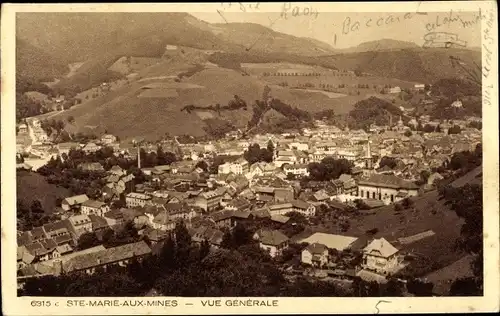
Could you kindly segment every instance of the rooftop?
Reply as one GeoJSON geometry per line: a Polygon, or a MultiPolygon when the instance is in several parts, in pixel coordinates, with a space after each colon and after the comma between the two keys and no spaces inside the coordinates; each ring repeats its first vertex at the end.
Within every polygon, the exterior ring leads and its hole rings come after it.
{"type": "Polygon", "coordinates": [[[300,243],[304,242],[310,244],[318,243],[322,244],[326,246],[330,249],[335,249],[341,251],[345,249],[349,248],[352,243],[357,240],[357,238],[348,236],[330,234],[322,233],[315,233],[307,238],[301,240],[300,243]]]}

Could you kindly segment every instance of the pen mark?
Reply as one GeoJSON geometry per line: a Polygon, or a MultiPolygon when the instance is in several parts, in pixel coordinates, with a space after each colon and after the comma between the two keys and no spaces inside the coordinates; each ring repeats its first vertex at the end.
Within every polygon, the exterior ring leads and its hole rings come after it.
{"type": "Polygon", "coordinates": [[[375,307],[377,310],[376,314],[379,314],[380,312],[379,308],[378,307],[379,304],[382,303],[391,303],[391,301],[381,300],[379,300],[375,306],[375,307]]]}
{"type": "MultiPolygon", "coordinates": [[[[248,47],[244,49],[248,52],[249,51],[253,48],[266,32],[262,32],[258,37],[249,47],[248,47]]],[[[269,26],[270,29],[280,18],[281,20],[281,16],[278,16],[274,21],[273,20],[269,26]]],[[[270,20],[269,16],[268,19],[270,20]]]]}
{"type": "Polygon", "coordinates": [[[221,12],[217,9],[218,14],[220,15],[225,22],[227,25],[228,23],[228,21],[227,20],[221,12]]]}

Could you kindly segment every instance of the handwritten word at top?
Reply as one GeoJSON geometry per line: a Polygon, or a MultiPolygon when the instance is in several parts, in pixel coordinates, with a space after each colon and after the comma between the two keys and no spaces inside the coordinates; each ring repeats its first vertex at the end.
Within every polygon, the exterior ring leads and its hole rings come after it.
{"type": "Polygon", "coordinates": [[[234,2],[231,2],[227,3],[221,3],[221,8],[223,11],[230,10],[234,10],[244,12],[260,11],[259,6],[260,6],[260,2],[252,3],[244,3],[240,2],[232,3],[234,2]]]}
{"type": "Polygon", "coordinates": [[[478,12],[473,14],[472,18],[466,19],[462,14],[462,16],[452,10],[445,14],[447,15],[441,14],[436,15],[435,21],[426,24],[426,28],[428,32],[434,31],[445,25],[449,27],[455,24],[464,28],[470,27],[476,24],[480,21],[486,17],[481,13],[481,7],[478,12]]]}
{"type": "Polygon", "coordinates": [[[342,24],[342,35],[347,35],[358,31],[363,28],[368,28],[381,27],[385,25],[389,25],[399,23],[404,20],[412,19],[415,14],[408,12],[401,16],[391,14],[386,16],[381,16],[374,19],[370,18],[363,21],[355,20],[351,19],[348,15],[344,20],[342,24]]]}
{"type": "Polygon", "coordinates": [[[296,17],[303,16],[308,17],[308,16],[312,17],[317,18],[319,14],[318,10],[310,6],[294,5],[293,6],[291,2],[287,2],[283,3],[281,14],[281,18],[288,19],[288,17],[296,17]]]}

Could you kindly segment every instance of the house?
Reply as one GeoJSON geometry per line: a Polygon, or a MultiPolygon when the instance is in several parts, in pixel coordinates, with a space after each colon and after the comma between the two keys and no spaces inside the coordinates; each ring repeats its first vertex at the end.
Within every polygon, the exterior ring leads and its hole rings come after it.
{"type": "Polygon", "coordinates": [[[283,170],[287,175],[290,174],[297,176],[307,176],[309,175],[308,166],[307,164],[296,164],[292,165],[286,164],[283,166],[283,170]]]}
{"type": "Polygon", "coordinates": [[[302,251],[301,256],[301,262],[310,265],[320,268],[324,266],[328,263],[329,256],[329,252],[328,247],[322,244],[318,243],[314,243],[309,245],[302,251]]]}
{"type": "Polygon", "coordinates": [[[297,242],[300,243],[305,243],[312,244],[316,243],[324,245],[329,249],[334,249],[338,251],[342,251],[351,247],[351,245],[359,238],[340,235],[329,234],[325,233],[315,233],[310,236],[297,242]]]}
{"type": "Polygon", "coordinates": [[[23,123],[18,126],[18,133],[21,134],[27,134],[28,132],[28,128],[26,124],[23,123]]]}
{"type": "Polygon", "coordinates": [[[397,254],[398,250],[386,240],[383,238],[379,238],[381,239],[376,239],[369,243],[367,247],[363,249],[363,256],[362,267],[367,270],[369,270],[386,275],[392,273],[398,268],[399,264],[397,254]]]}
{"type": "Polygon", "coordinates": [[[208,226],[201,226],[191,230],[192,241],[197,244],[201,244],[203,241],[207,241],[212,247],[216,248],[220,248],[223,240],[224,233],[218,229],[213,228],[208,226]]]}
{"type": "Polygon", "coordinates": [[[63,210],[67,211],[72,210],[78,210],[85,201],[89,200],[88,196],[84,194],[82,195],[78,195],[66,198],[61,202],[61,206],[63,210]]]}
{"type": "Polygon", "coordinates": [[[291,203],[293,207],[293,211],[300,213],[306,217],[310,217],[314,216],[316,212],[316,208],[313,204],[300,200],[292,200],[291,203]]]}
{"type": "Polygon", "coordinates": [[[85,215],[91,215],[104,216],[102,215],[110,210],[109,206],[105,203],[100,201],[90,200],[88,200],[81,204],[81,213],[85,215]]]}
{"type": "Polygon", "coordinates": [[[264,250],[268,252],[271,257],[273,258],[282,254],[285,249],[288,248],[289,242],[289,238],[278,230],[258,230],[254,235],[254,239],[257,239],[259,242],[259,247],[264,250]]]}
{"type": "Polygon", "coordinates": [[[171,231],[175,229],[176,224],[176,220],[174,219],[170,216],[169,215],[167,211],[164,211],[157,214],[152,221],[152,227],[155,229],[166,231],[171,231]]]}
{"type": "Polygon", "coordinates": [[[180,219],[186,221],[191,221],[195,217],[197,217],[203,210],[197,206],[189,205],[185,202],[181,203],[167,203],[164,208],[172,219],[178,220],[180,219]]]}
{"type": "Polygon", "coordinates": [[[110,227],[111,227],[124,223],[124,218],[123,214],[120,210],[114,209],[115,210],[111,210],[104,214],[103,213],[103,217],[106,221],[110,227]]]}
{"type": "Polygon", "coordinates": [[[48,223],[44,225],[42,227],[45,232],[46,237],[50,239],[54,239],[61,236],[67,236],[71,237],[71,225],[68,220],[60,220],[62,221],[57,221],[48,223]]]}
{"type": "Polygon", "coordinates": [[[113,135],[109,134],[106,134],[101,137],[101,143],[105,144],[109,144],[114,143],[117,141],[117,137],[113,135]]]}
{"type": "Polygon", "coordinates": [[[268,207],[269,214],[272,216],[277,215],[284,215],[295,210],[292,203],[288,202],[289,203],[282,203],[270,205],[268,207]]]}
{"type": "Polygon", "coordinates": [[[78,165],[78,168],[83,171],[100,172],[104,171],[104,167],[98,162],[86,162],[78,165]]]}
{"type": "Polygon", "coordinates": [[[388,93],[390,94],[394,94],[401,93],[401,91],[402,91],[400,87],[396,86],[397,87],[392,87],[388,89],[388,93]]]}
{"type": "Polygon", "coordinates": [[[428,177],[427,184],[430,185],[435,185],[437,182],[438,181],[442,180],[444,177],[440,174],[436,172],[434,173],[433,173],[428,177]]]}
{"type": "Polygon", "coordinates": [[[64,153],[68,155],[71,149],[76,149],[80,146],[76,143],[70,142],[66,142],[64,143],[60,143],[56,145],[56,147],[58,150],[60,157],[64,153]]]}
{"type": "Polygon", "coordinates": [[[92,225],[92,231],[97,234],[99,235],[102,232],[109,228],[109,225],[107,221],[104,217],[92,214],[91,214],[89,215],[88,215],[91,221],[92,225]]]}
{"type": "Polygon", "coordinates": [[[136,243],[128,244],[91,253],[83,254],[72,258],[63,264],[63,271],[66,273],[70,273],[83,271],[89,274],[95,273],[97,269],[102,269],[105,271],[108,267],[116,265],[124,267],[130,263],[132,259],[140,260],[151,253],[151,248],[143,241],[141,241],[136,243]]]}
{"type": "Polygon", "coordinates": [[[223,194],[222,192],[217,190],[213,190],[213,191],[204,192],[200,194],[195,198],[195,203],[193,204],[201,208],[205,211],[212,211],[218,209],[220,206],[221,201],[223,194]]]}
{"type": "Polygon", "coordinates": [[[86,215],[81,214],[83,215],[74,215],[70,217],[68,219],[71,226],[77,238],[83,234],[88,232],[92,232],[92,222],[90,218],[86,215]]]}
{"type": "Polygon", "coordinates": [[[144,207],[152,199],[151,196],[145,194],[134,192],[130,192],[132,193],[127,194],[125,198],[126,204],[128,208],[131,208],[139,206],[140,207],[144,207]]]}
{"type": "Polygon", "coordinates": [[[225,206],[225,210],[238,211],[246,211],[250,209],[251,207],[251,205],[249,201],[244,198],[240,197],[236,197],[238,198],[233,199],[225,206]]]}
{"type": "Polygon", "coordinates": [[[383,201],[386,204],[394,203],[402,199],[401,196],[417,196],[418,194],[419,187],[412,182],[403,179],[393,175],[379,174],[373,174],[367,178],[363,178],[358,181],[358,191],[360,199],[375,199],[383,201]]]}
{"type": "Polygon", "coordinates": [[[59,254],[57,251],[57,245],[53,239],[44,239],[37,241],[33,242],[24,246],[18,247],[18,252],[17,256],[18,260],[18,267],[22,267],[37,262],[45,261],[50,260],[59,256],[59,254]]]}
{"type": "Polygon", "coordinates": [[[117,175],[115,176],[121,177],[126,175],[126,171],[119,166],[118,165],[114,165],[108,172],[112,175],[117,175]]]}
{"type": "Polygon", "coordinates": [[[274,198],[273,198],[275,203],[281,203],[288,202],[294,199],[294,190],[291,186],[287,188],[274,188],[273,192],[274,194],[274,198]]]}
{"type": "Polygon", "coordinates": [[[82,149],[86,154],[97,152],[101,147],[102,146],[97,145],[94,143],[92,142],[88,142],[90,143],[85,144],[82,149]]]}
{"type": "Polygon", "coordinates": [[[275,167],[281,168],[283,165],[288,164],[292,165],[297,163],[298,161],[297,157],[294,151],[288,150],[279,150],[277,154],[274,164],[277,166],[275,167]]]}
{"type": "Polygon", "coordinates": [[[231,211],[219,211],[221,212],[217,212],[210,215],[210,218],[214,221],[217,228],[224,228],[222,227],[231,228],[233,225],[233,212],[231,211]]]}
{"type": "Polygon", "coordinates": [[[231,162],[227,162],[221,165],[219,165],[218,169],[218,173],[221,174],[226,174],[233,173],[238,175],[243,174],[245,174],[249,172],[249,166],[248,161],[241,157],[236,160],[237,161],[231,162]]]}
{"type": "Polygon", "coordinates": [[[150,242],[152,246],[153,246],[161,242],[162,242],[170,236],[170,232],[168,231],[161,230],[157,229],[149,228],[144,231],[143,235],[148,237],[148,239],[150,242]]]}

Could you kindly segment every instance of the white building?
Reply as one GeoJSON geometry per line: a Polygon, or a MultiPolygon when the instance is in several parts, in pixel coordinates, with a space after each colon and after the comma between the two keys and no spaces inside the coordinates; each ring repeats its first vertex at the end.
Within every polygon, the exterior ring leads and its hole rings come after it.
{"type": "Polygon", "coordinates": [[[298,176],[307,176],[309,175],[308,166],[307,164],[299,164],[291,165],[287,164],[283,166],[283,170],[285,173],[286,174],[292,174],[298,176]]]}
{"type": "Polygon", "coordinates": [[[105,203],[100,201],[91,200],[87,200],[81,204],[81,213],[85,215],[95,215],[100,216],[102,217],[104,213],[108,212],[110,210],[109,206],[105,203]]]}
{"type": "Polygon", "coordinates": [[[227,162],[223,164],[218,167],[218,173],[221,174],[227,174],[231,173],[238,174],[245,174],[249,172],[249,165],[247,161],[243,158],[240,158],[234,162],[227,162]]]}
{"type": "Polygon", "coordinates": [[[405,180],[393,175],[377,174],[371,174],[368,178],[364,178],[358,181],[358,196],[362,199],[375,199],[383,201],[386,204],[397,202],[407,197],[417,196],[418,194],[419,187],[412,182],[405,180]]]}
{"type": "Polygon", "coordinates": [[[362,268],[386,275],[396,271],[399,266],[398,256],[397,258],[398,249],[391,245],[388,241],[383,238],[379,238],[372,241],[367,247],[363,249],[363,257],[362,268]]]}
{"type": "Polygon", "coordinates": [[[254,235],[254,239],[257,239],[259,242],[259,247],[264,250],[268,252],[271,257],[273,258],[282,254],[284,250],[288,248],[289,242],[289,238],[285,235],[279,231],[275,230],[258,230],[254,235]]]}
{"type": "Polygon", "coordinates": [[[151,196],[144,194],[134,192],[130,192],[132,193],[127,194],[125,198],[126,204],[128,208],[132,208],[138,206],[143,207],[152,199],[151,196]]]}
{"type": "Polygon", "coordinates": [[[301,256],[301,262],[307,264],[318,267],[323,267],[328,263],[329,255],[329,251],[327,246],[319,243],[314,243],[309,245],[302,251],[301,256]]]}

